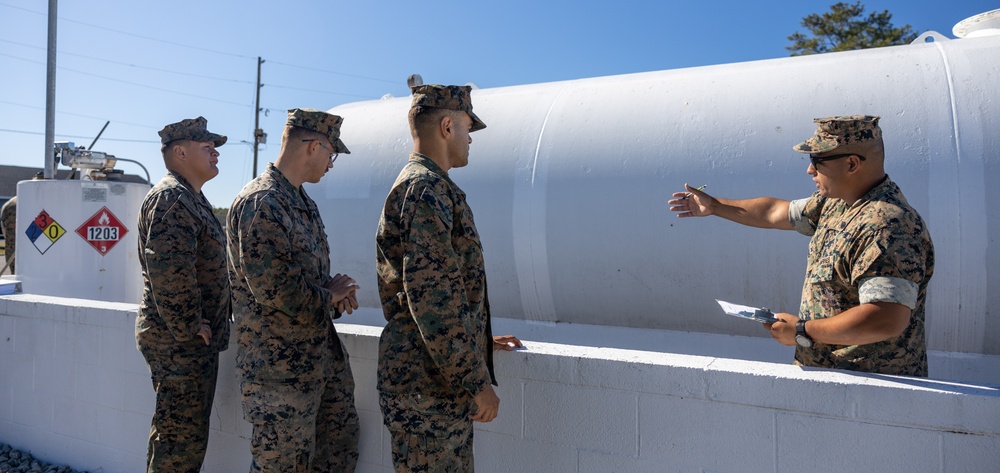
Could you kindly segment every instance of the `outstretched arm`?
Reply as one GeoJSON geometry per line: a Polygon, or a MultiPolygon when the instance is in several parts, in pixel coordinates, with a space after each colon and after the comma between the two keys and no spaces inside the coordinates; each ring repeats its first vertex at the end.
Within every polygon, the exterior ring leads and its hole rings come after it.
{"type": "Polygon", "coordinates": [[[673,193],[673,199],[668,201],[671,211],[678,212],[677,216],[681,218],[714,215],[745,225],[762,228],[792,230],[793,227],[788,217],[789,201],[770,197],[763,197],[739,200],[716,198],[685,184],[686,191],[673,193]]]}

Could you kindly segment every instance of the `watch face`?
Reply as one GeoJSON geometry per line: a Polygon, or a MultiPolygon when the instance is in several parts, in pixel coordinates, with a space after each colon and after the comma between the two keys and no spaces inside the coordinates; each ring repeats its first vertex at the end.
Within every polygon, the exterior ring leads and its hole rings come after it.
{"type": "Polygon", "coordinates": [[[796,343],[800,346],[807,348],[810,348],[812,345],[812,341],[806,336],[800,335],[796,335],[796,343]]]}

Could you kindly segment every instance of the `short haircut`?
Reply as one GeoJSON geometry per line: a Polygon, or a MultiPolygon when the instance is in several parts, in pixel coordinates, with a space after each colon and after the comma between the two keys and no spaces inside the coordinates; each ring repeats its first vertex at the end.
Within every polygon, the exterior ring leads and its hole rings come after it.
{"type": "Polygon", "coordinates": [[[173,148],[178,145],[182,145],[191,140],[183,139],[179,139],[173,140],[167,143],[162,145],[162,149],[161,153],[165,161],[169,158],[173,156],[173,148]]]}
{"type": "Polygon", "coordinates": [[[286,126],[283,132],[282,142],[286,143],[295,142],[299,140],[323,138],[326,138],[326,135],[312,130],[296,126],[286,126]]]}
{"type": "Polygon", "coordinates": [[[411,108],[408,114],[408,119],[412,136],[416,138],[427,133],[440,123],[441,119],[445,116],[450,114],[453,110],[435,107],[417,106],[411,108]]]}

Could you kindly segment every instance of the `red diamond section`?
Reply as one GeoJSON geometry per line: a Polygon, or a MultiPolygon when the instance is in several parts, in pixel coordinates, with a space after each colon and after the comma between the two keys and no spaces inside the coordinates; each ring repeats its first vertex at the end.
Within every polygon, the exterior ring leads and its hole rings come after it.
{"type": "Polygon", "coordinates": [[[76,232],[104,257],[124,236],[127,232],[126,228],[112,212],[105,207],[103,207],[79,227],[76,232]]]}

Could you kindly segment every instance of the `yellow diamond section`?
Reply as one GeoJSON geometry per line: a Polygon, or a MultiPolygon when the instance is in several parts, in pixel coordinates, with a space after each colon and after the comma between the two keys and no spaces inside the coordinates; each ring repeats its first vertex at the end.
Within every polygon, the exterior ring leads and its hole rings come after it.
{"type": "Polygon", "coordinates": [[[66,233],[66,230],[54,221],[42,232],[46,237],[54,243],[57,240],[66,233]]]}

